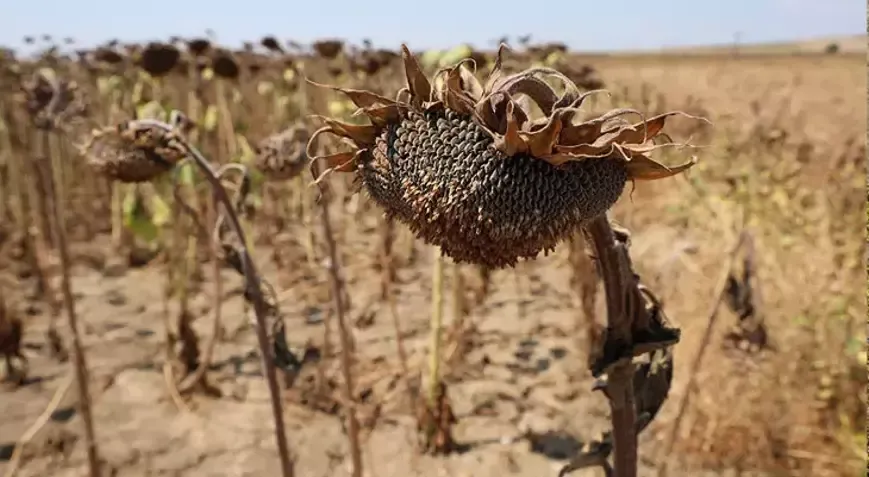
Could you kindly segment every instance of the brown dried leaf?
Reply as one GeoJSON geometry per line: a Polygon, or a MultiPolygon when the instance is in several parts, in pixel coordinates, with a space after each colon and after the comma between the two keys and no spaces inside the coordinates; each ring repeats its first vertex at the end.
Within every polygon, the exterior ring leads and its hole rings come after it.
{"type": "Polygon", "coordinates": [[[499,134],[504,134],[506,130],[506,119],[504,115],[498,115],[499,110],[506,110],[506,103],[509,99],[506,93],[496,93],[477,103],[475,107],[475,115],[478,117],[485,127],[499,134]]]}
{"type": "Polygon", "coordinates": [[[396,105],[380,106],[376,106],[361,108],[354,112],[352,116],[357,116],[361,114],[367,115],[374,124],[380,127],[385,127],[388,123],[398,121],[401,115],[402,110],[402,106],[395,104],[396,105]]]}
{"type": "Polygon", "coordinates": [[[307,78],[307,82],[314,86],[326,88],[345,94],[357,107],[361,108],[397,105],[396,101],[365,90],[351,89],[317,83],[307,78]]]}
{"type": "Polygon", "coordinates": [[[681,111],[671,111],[673,112],[664,113],[647,120],[634,124],[628,129],[623,130],[618,133],[617,138],[612,142],[628,144],[641,144],[658,136],[662,131],[665,125],[666,120],[668,117],[677,115],[708,122],[705,118],[696,117],[681,111]]]}
{"type": "Polygon", "coordinates": [[[551,154],[559,136],[562,126],[560,115],[556,114],[551,116],[545,126],[538,130],[529,133],[521,131],[520,135],[528,145],[531,155],[535,157],[544,157],[551,154]]]}
{"type": "Polygon", "coordinates": [[[505,52],[509,51],[509,47],[502,42],[499,46],[495,62],[483,87],[483,97],[487,96],[493,92],[494,86],[500,79],[503,75],[502,67],[503,65],[503,56],[505,52]]]}
{"type": "Polygon", "coordinates": [[[688,169],[697,163],[697,158],[692,156],[691,161],[672,167],[666,166],[642,154],[636,154],[626,164],[629,178],[635,180],[655,180],[670,177],[678,174],[688,169]]]}
{"type": "Polygon", "coordinates": [[[591,158],[602,158],[607,157],[613,154],[614,148],[612,144],[597,145],[587,144],[582,144],[571,146],[564,146],[556,145],[554,148],[554,153],[546,160],[554,165],[560,165],[567,161],[580,160],[591,158]],[[559,157],[557,161],[550,158],[559,157]]]}
{"type": "Polygon", "coordinates": [[[324,121],[330,129],[333,134],[350,139],[355,143],[362,146],[368,146],[373,145],[378,132],[377,127],[370,125],[358,125],[345,123],[322,116],[316,115],[314,116],[324,121]]]}
{"type": "Polygon", "coordinates": [[[444,96],[443,100],[448,108],[463,114],[470,114],[474,111],[475,101],[462,89],[462,62],[448,70],[446,80],[444,86],[444,96]]]}
{"type": "Polygon", "coordinates": [[[601,129],[604,122],[590,121],[576,125],[570,124],[564,125],[560,133],[559,144],[566,146],[585,145],[593,143],[595,139],[601,135],[601,129]]]}
{"type": "Polygon", "coordinates": [[[428,102],[431,98],[432,88],[430,83],[424,74],[417,60],[411,53],[405,44],[402,44],[401,49],[407,83],[413,100],[419,103],[428,102]]]}
{"type": "Polygon", "coordinates": [[[495,137],[494,146],[508,156],[511,156],[528,151],[528,145],[519,133],[520,128],[515,113],[517,110],[512,100],[508,100],[505,111],[506,123],[506,130],[502,138],[495,137]]]}
{"type": "Polygon", "coordinates": [[[520,73],[504,79],[497,85],[495,91],[504,91],[512,96],[518,94],[524,94],[534,101],[546,116],[552,114],[554,104],[557,102],[558,98],[553,89],[541,79],[524,73],[520,73]]]}
{"type": "Polygon", "coordinates": [[[357,163],[357,159],[367,150],[362,150],[332,154],[333,155],[312,157],[311,162],[310,169],[313,177],[315,177],[314,184],[318,184],[328,176],[335,172],[352,172],[356,169],[357,163]],[[325,163],[326,169],[318,175],[316,175],[316,164],[321,161],[325,163]]]}
{"type": "Polygon", "coordinates": [[[480,100],[483,96],[483,86],[473,72],[466,68],[462,68],[461,73],[464,89],[467,93],[475,102],[480,100]]]}

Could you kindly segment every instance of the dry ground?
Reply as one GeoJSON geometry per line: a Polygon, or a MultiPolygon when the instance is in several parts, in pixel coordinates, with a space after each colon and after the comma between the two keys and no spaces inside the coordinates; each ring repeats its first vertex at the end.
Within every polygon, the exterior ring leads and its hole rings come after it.
{"type": "MultiPolygon", "coordinates": [[[[669,460],[689,468],[683,475],[850,475],[861,466],[862,406],[854,413],[854,393],[865,387],[865,373],[850,377],[845,371],[860,367],[852,347],[864,317],[862,242],[864,197],[865,61],[862,56],[801,58],[590,58],[612,90],[644,110],[684,109],[708,115],[717,129],[695,133],[713,146],[699,153],[703,162],[687,176],[639,187],[619,203],[614,217],[633,231],[633,252],[640,273],[664,301],[668,316],[683,328],[683,342],[676,347],[676,381],[669,402],[643,439],[644,459],[640,476],[653,476],[694,356],[698,351],[719,277],[743,221],[755,240],[764,319],[775,348],[752,354],[724,352],[721,338],[736,318],[723,309],[699,378],[700,391],[689,406],[683,434],[669,460]],[[835,403],[819,392],[832,387],[835,403]]],[[[380,283],[370,264],[377,244],[375,213],[359,223],[344,219],[341,242],[352,301],[360,380],[370,380],[375,398],[387,403],[374,430],[364,438],[367,476],[556,476],[558,465],[584,439],[592,438],[608,424],[604,398],[589,391],[590,381],[577,325],[580,313],[564,251],[495,275],[493,294],[469,317],[479,328],[464,366],[450,374],[450,392],[459,421],[456,436],[468,449],[448,457],[414,457],[412,417],[397,404],[401,390],[393,378],[398,368],[390,314],[373,300],[380,283]],[[526,428],[563,433],[536,446],[516,437],[526,428]]],[[[129,269],[110,260],[108,265],[77,264],[74,285],[92,377],[100,451],[116,476],[257,476],[278,474],[266,395],[252,332],[246,324],[238,291],[239,279],[227,272],[224,329],[210,379],[223,392],[220,398],[197,397],[181,410],[168,395],[162,368],[162,276],[158,268],[129,269]]],[[[7,471],[11,445],[35,421],[69,371],[48,358],[41,339],[48,316],[44,306],[32,302],[25,341],[31,364],[31,383],[0,392],[0,473],[7,471]]],[[[256,250],[263,274],[277,285],[292,347],[323,339],[316,308],[329,303],[309,290],[322,286],[322,277],[303,277],[301,247],[290,232],[281,246],[290,258],[278,267],[266,245],[256,250]]],[[[289,398],[285,417],[300,476],[347,476],[347,442],[338,418],[295,404],[289,398]]],[[[74,413],[74,386],[52,418],[29,446],[19,476],[85,476],[80,417],[74,413]]],[[[419,245],[414,265],[399,270],[398,311],[414,365],[426,350],[430,284],[429,249],[419,245]]],[[[200,336],[207,336],[211,325],[208,280],[194,302],[200,336]]],[[[109,247],[100,243],[78,247],[92,255],[109,247]]]]}

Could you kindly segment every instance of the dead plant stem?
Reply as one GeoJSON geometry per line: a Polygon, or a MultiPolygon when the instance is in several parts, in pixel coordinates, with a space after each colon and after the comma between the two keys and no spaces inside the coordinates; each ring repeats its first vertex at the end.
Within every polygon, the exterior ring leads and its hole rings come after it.
{"type": "MultiPolygon", "coordinates": [[[[614,343],[617,347],[630,349],[633,344],[633,328],[646,309],[637,305],[642,302],[642,296],[632,270],[626,244],[617,238],[605,214],[593,220],[585,228],[594,248],[605,288],[607,315],[607,344],[614,343]]],[[[630,355],[616,360],[607,371],[607,395],[610,404],[612,425],[614,470],[616,477],[637,477],[638,458],[635,399],[632,382],[634,366],[630,355]]]]}
{"type": "MultiPolygon", "coordinates": [[[[63,304],[67,315],[72,340],[73,360],[79,396],[79,404],[85,430],[85,442],[89,468],[90,477],[99,477],[100,473],[99,460],[93,420],[88,381],[88,370],[80,335],[70,275],[70,258],[65,223],[65,201],[62,197],[52,203],[53,216],[61,267],[61,282],[63,304]]],[[[50,196],[55,197],[56,188],[55,179],[57,175],[51,172],[49,182],[50,196]]],[[[50,132],[42,131],[44,135],[49,136],[50,132]]]]}
{"type": "MultiPolygon", "coordinates": [[[[294,472],[285,430],[280,390],[278,385],[276,369],[271,350],[267,329],[268,306],[265,301],[260,277],[248,249],[248,241],[232,200],[210,163],[199,151],[185,141],[179,139],[179,143],[200,170],[210,185],[217,200],[222,205],[230,226],[240,242],[238,251],[246,283],[247,295],[253,304],[256,323],[256,333],[266,380],[269,392],[272,413],[275,426],[275,438],[283,477],[292,477],[294,472]]],[[[171,133],[175,130],[172,126],[164,122],[144,119],[134,121],[131,127],[137,127],[136,123],[143,127],[156,127],[171,133]]]]}
{"type": "Polygon", "coordinates": [[[353,360],[351,355],[352,347],[350,333],[346,323],[343,285],[339,268],[337,246],[332,229],[327,192],[321,184],[321,195],[318,200],[320,211],[323,238],[326,244],[328,256],[327,267],[335,313],[338,322],[341,351],[340,358],[344,384],[343,391],[344,410],[346,414],[348,436],[349,440],[353,477],[361,477],[363,472],[363,466],[359,434],[360,427],[356,413],[354,394],[353,374],[352,370],[353,360]]]}

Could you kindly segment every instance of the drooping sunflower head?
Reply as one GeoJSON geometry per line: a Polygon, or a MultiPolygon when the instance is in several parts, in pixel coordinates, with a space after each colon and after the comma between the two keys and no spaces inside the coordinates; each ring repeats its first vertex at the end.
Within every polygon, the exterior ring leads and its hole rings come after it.
{"type": "Polygon", "coordinates": [[[308,159],[306,152],[306,144],[310,136],[309,130],[303,124],[298,124],[266,137],[256,144],[254,164],[267,180],[282,181],[291,179],[299,175],[307,165],[308,159]]]}
{"type": "Polygon", "coordinates": [[[321,133],[329,133],[345,139],[355,147],[350,151],[314,158],[326,162],[327,171],[353,172],[364,190],[389,215],[408,225],[420,239],[438,246],[456,262],[470,262],[497,268],[514,265],[520,258],[532,258],[549,251],[589,220],[606,212],[618,200],[627,181],[661,179],[680,173],[694,164],[695,160],[670,168],[648,157],[653,150],[674,144],[661,132],[667,118],[680,112],[667,113],[631,125],[623,116],[640,112],[620,108],[592,118],[579,108],[592,92],[583,92],[560,72],[547,68],[532,68],[509,76],[502,72],[503,44],[484,84],[473,75],[471,59],[438,71],[430,81],[405,45],[401,48],[407,83],[394,100],[367,91],[332,87],[346,95],[372,123],[367,125],[348,124],[324,117],[325,126],[311,135],[310,147],[321,133]],[[561,95],[545,80],[554,79],[561,83],[561,95]],[[543,114],[533,117],[534,108],[543,114]]]}
{"type": "Polygon", "coordinates": [[[155,126],[134,121],[126,121],[117,125],[94,131],[84,144],[79,147],[80,153],[87,158],[87,163],[94,171],[111,179],[125,183],[136,183],[149,181],[171,170],[186,157],[186,150],[179,144],[175,135],[155,126]]]}

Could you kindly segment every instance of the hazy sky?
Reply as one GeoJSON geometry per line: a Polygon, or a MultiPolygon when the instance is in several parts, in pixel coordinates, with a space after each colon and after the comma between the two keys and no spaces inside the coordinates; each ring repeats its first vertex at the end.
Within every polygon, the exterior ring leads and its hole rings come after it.
{"type": "Polygon", "coordinates": [[[244,40],[256,40],[267,34],[303,42],[334,35],[355,42],[367,37],[379,46],[395,47],[404,40],[414,49],[447,46],[466,41],[482,47],[498,36],[531,33],[537,40],[566,42],[573,49],[600,50],[654,48],[669,46],[731,43],[737,33],[743,42],[749,43],[862,33],[866,31],[865,2],[854,0],[639,0],[400,0],[210,0],[0,0],[0,45],[18,47],[25,35],[50,34],[56,38],[72,37],[86,47],[113,38],[128,41],[165,39],[172,35],[188,36],[202,35],[208,27],[215,31],[219,42],[237,46],[244,40]]]}

